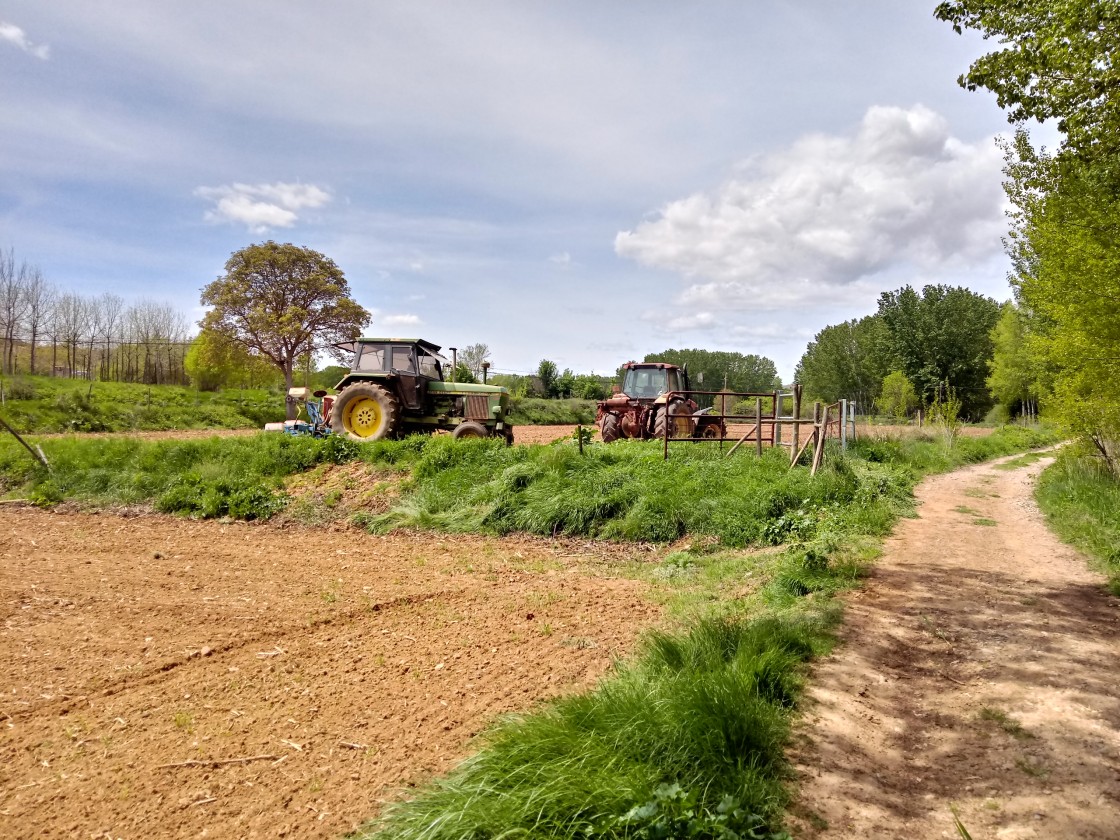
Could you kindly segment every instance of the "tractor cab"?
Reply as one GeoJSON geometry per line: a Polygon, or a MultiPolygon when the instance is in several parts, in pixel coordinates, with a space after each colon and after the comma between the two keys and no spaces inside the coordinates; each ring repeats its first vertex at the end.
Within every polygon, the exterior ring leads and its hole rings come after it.
{"type": "Polygon", "coordinates": [[[672,391],[687,390],[687,383],[682,383],[681,370],[677,367],[655,363],[639,365],[635,364],[627,366],[622,386],[622,392],[633,399],[644,400],[651,400],[672,391]]]}
{"type": "Polygon", "coordinates": [[[406,375],[419,376],[429,380],[443,380],[443,370],[450,362],[439,353],[439,347],[423,340],[367,339],[345,345],[336,345],[355,353],[351,372],[378,375],[406,375]]]}

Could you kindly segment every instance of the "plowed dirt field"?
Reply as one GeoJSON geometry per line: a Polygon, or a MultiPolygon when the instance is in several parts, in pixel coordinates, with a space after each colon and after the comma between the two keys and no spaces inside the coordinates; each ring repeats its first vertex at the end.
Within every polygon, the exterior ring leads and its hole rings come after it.
{"type": "Polygon", "coordinates": [[[611,577],[597,546],[522,538],[492,539],[425,534],[376,537],[357,531],[187,521],[163,516],[43,512],[29,507],[0,509],[0,832],[4,838],[130,838],[338,837],[376,813],[381,803],[428,774],[446,770],[471,750],[471,738],[497,716],[592,684],[659,614],[641,583],[611,577]]]}

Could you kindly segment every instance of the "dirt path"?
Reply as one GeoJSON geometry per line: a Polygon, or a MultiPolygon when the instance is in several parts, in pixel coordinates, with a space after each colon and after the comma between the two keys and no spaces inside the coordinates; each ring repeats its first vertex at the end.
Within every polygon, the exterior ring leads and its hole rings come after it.
{"type": "Polygon", "coordinates": [[[801,777],[794,835],[800,838],[958,838],[949,806],[955,805],[972,838],[1069,838],[1111,840],[1120,836],[1120,601],[1105,594],[1101,578],[1087,570],[1085,559],[1048,533],[1030,491],[1045,461],[1011,471],[987,464],[928,479],[919,487],[919,518],[901,522],[865,588],[850,597],[840,648],[813,673],[808,710],[794,757],[801,777]]]}
{"type": "Polygon", "coordinates": [[[637,633],[660,615],[642,583],[610,577],[607,559],[626,553],[621,547],[526,538],[490,539],[429,534],[374,536],[358,531],[196,522],[156,515],[75,514],[0,507],[0,838],[328,838],[342,836],[375,813],[381,801],[425,776],[446,770],[470,750],[470,737],[503,712],[526,709],[542,698],[585,688],[631,647],[637,633]]]}

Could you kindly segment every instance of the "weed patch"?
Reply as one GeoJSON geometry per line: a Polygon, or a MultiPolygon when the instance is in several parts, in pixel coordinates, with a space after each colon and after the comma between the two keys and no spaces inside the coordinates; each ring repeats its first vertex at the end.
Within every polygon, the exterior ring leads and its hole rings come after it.
{"type": "Polygon", "coordinates": [[[1036,498],[1050,525],[1061,539],[1075,546],[1092,557],[1097,568],[1110,578],[1109,586],[1113,594],[1120,596],[1120,485],[1100,463],[1073,448],[1061,452],[1055,463],[1042,472],[1036,492],[1036,498]]]}

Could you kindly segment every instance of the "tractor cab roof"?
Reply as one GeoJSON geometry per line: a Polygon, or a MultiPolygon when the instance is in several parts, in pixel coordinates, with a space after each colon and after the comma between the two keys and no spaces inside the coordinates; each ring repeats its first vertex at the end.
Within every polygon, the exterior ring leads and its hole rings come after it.
{"type": "Polygon", "coordinates": [[[356,341],[339,343],[332,346],[345,351],[356,352],[358,344],[376,343],[383,344],[414,344],[438,356],[441,347],[424,339],[410,338],[362,337],[356,341]]]}

